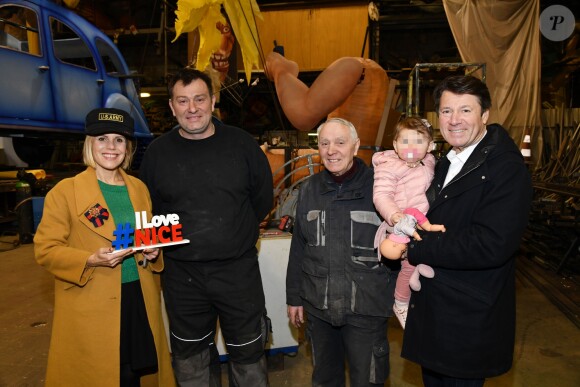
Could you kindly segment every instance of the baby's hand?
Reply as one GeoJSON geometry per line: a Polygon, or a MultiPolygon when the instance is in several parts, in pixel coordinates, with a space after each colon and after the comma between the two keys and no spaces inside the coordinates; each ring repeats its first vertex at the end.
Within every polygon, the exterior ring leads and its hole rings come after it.
{"type": "Polygon", "coordinates": [[[406,215],[402,214],[404,213],[398,212],[392,215],[390,219],[392,224],[396,224],[397,223],[406,215]]]}

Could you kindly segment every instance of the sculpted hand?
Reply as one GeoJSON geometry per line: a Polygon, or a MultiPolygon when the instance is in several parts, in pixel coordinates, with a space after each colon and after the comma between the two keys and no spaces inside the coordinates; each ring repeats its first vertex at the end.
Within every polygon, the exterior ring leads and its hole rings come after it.
{"type": "Polygon", "coordinates": [[[287,308],[287,314],[291,324],[295,327],[298,328],[300,327],[303,322],[304,324],[303,307],[301,306],[294,306],[288,305],[287,308]]]}
{"type": "Polygon", "coordinates": [[[101,248],[96,252],[90,256],[87,260],[86,266],[91,267],[103,266],[104,267],[114,267],[123,261],[124,258],[134,253],[132,249],[127,249],[116,251],[111,247],[107,248],[101,248]]]}

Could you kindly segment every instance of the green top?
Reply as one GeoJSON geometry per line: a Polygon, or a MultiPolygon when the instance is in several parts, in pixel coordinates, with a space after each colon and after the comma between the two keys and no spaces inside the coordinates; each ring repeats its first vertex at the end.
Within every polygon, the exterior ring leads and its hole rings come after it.
{"type": "MultiPolygon", "coordinates": [[[[135,225],[135,214],[134,209],[129,197],[128,191],[126,186],[111,185],[98,181],[102,193],[105,199],[109,211],[117,226],[129,223],[134,230],[135,225]]],[[[140,280],[139,279],[137,264],[133,254],[124,259],[122,266],[122,283],[126,283],[140,280]]]]}

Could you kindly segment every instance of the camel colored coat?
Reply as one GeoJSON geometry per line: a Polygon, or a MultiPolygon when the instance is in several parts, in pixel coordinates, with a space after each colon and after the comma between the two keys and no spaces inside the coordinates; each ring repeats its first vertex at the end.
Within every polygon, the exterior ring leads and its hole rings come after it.
{"type": "MultiPolygon", "coordinates": [[[[36,261],[55,276],[55,300],[53,324],[46,379],[46,386],[120,386],[120,352],[121,264],[114,268],[98,267],[85,267],[88,257],[100,248],[110,246],[116,224],[111,214],[100,227],[95,227],[84,214],[97,204],[108,208],[98,184],[95,169],[89,167],[86,171],[58,183],[46,196],[43,216],[34,239],[36,261]]],[[[175,385],[161,311],[159,281],[153,273],[163,270],[163,258],[161,254],[156,261],[148,263],[147,267],[137,266],[149,322],[157,350],[159,370],[157,377],[157,384],[164,387],[175,385]]],[[[147,211],[150,218],[151,202],[147,189],[142,182],[122,171],[122,175],[135,211],[147,211]]],[[[136,254],[137,262],[143,261],[143,254],[136,254]]]]}

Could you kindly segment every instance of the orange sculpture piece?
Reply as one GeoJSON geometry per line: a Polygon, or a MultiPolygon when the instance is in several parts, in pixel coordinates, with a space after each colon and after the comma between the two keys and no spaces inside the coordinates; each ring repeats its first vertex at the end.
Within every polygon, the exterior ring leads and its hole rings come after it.
{"type": "Polygon", "coordinates": [[[387,95],[387,88],[389,80],[384,69],[375,62],[369,59],[350,57],[339,58],[324,70],[309,87],[298,79],[299,69],[297,63],[289,60],[277,53],[272,52],[267,56],[265,69],[268,78],[274,82],[280,104],[286,116],[293,126],[302,131],[308,131],[314,129],[318,123],[326,118],[340,117],[351,121],[357,129],[362,145],[374,145],[387,95]]]}

